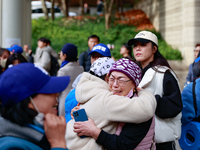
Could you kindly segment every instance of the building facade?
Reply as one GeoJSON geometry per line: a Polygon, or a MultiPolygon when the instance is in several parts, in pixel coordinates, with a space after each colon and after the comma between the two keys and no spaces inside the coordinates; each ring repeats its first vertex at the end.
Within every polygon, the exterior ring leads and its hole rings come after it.
{"type": "Polygon", "coordinates": [[[200,43],[200,21],[199,17],[200,13],[200,0],[142,0],[133,8],[143,10],[147,15],[155,27],[156,30],[160,32],[162,36],[166,41],[166,42],[172,46],[172,47],[177,48],[181,51],[183,58],[182,64],[184,62],[187,66],[194,61],[194,48],[197,43],[200,43]]]}
{"type": "Polygon", "coordinates": [[[31,45],[31,31],[32,33],[31,26],[31,0],[0,0],[0,46],[5,48],[8,47],[12,46],[13,44],[17,44],[21,46],[22,46],[25,44],[31,45]]]}

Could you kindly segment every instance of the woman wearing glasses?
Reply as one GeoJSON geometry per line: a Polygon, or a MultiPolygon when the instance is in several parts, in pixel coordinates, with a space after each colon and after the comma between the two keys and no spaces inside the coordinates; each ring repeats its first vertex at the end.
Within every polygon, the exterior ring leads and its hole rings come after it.
{"type": "Polygon", "coordinates": [[[107,149],[123,150],[144,149],[150,149],[152,143],[154,131],[154,121],[152,118],[152,114],[155,110],[150,111],[142,113],[143,109],[147,108],[144,106],[154,107],[155,105],[152,95],[146,91],[141,91],[138,93],[136,89],[139,84],[141,77],[141,69],[136,63],[131,60],[126,58],[122,58],[114,63],[109,72],[108,84],[102,80],[88,74],[84,73],[76,92],[77,100],[81,103],[80,108],[85,108],[87,114],[89,118],[89,121],[82,122],[78,122],[74,123],[72,119],[67,126],[67,132],[66,136],[67,144],[69,149],[103,149],[103,147],[107,149]],[[91,136],[83,139],[77,138],[79,137],[74,138],[73,134],[77,136],[88,135],[86,136],[91,136]],[[105,89],[112,91],[110,92],[104,93],[105,89]],[[120,122],[131,122],[129,123],[118,123],[120,122]],[[94,96],[92,99],[89,97],[94,96]]]}

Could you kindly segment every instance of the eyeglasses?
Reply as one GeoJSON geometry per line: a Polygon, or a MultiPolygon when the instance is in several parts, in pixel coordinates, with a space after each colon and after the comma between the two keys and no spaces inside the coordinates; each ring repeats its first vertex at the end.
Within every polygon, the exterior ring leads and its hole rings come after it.
{"type": "Polygon", "coordinates": [[[115,80],[116,80],[118,85],[121,86],[122,86],[127,82],[132,81],[130,80],[125,81],[121,79],[117,79],[110,77],[109,78],[109,84],[114,84],[115,80]]]}
{"type": "Polygon", "coordinates": [[[199,52],[200,50],[194,50],[194,52],[199,52]]]}

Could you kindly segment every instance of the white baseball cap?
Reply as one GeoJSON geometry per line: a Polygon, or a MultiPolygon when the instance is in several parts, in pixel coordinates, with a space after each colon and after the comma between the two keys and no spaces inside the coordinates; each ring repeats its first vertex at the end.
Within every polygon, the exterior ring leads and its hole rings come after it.
{"type": "Polygon", "coordinates": [[[129,40],[127,44],[130,45],[132,45],[136,42],[134,41],[138,41],[142,43],[147,43],[152,42],[158,46],[158,40],[156,35],[149,31],[142,31],[138,33],[134,38],[129,40]]]}

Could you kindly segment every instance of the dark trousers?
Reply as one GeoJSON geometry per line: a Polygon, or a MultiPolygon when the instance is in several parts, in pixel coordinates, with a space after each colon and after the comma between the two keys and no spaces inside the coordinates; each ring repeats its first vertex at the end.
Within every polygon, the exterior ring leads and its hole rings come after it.
{"type": "Polygon", "coordinates": [[[175,146],[175,142],[174,141],[172,142],[158,143],[156,143],[156,150],[176,150],[175,146]]]}

